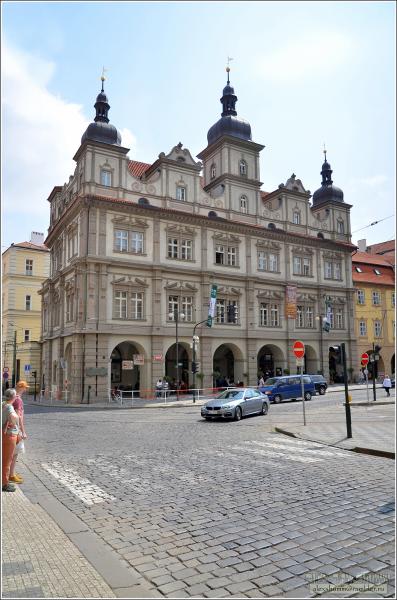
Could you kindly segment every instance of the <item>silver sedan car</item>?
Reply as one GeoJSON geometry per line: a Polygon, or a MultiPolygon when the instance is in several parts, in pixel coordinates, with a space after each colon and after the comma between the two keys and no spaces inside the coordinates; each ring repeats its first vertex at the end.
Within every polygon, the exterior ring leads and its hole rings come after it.
{"type": "Polygon", "coordinates": [[[201,416],[208,420],[215,418],[232,418],[238,421],[244,416],[255,414],[267,415],[269,408],[269,401],[266,395],[253,388],[232,388],[222,392],[215,398],[209,401],[201,407],[201,416]]]}

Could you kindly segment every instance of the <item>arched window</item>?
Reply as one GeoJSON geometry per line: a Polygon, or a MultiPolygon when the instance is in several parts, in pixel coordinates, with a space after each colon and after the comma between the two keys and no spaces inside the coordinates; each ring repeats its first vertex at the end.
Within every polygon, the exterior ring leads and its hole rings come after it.
{"type": "Polygon", "coordinates": [[[300,224],[301,222],[301,216],[299,211],[295,210],[293,213],[293,223],[296,224],[300,224]]]}
{"type": "Polygon", "coordinates": [[[342,220],[338,220],[337,223],[337,233],[344,234],[344,222],[342,220]]]}
{"type": "Polygon", "coordinates": [[[210,174],[211,180],[215,179],[216,177],[216,165],[213,163],[211,166],[210,170],[210,174]]]}
{"type": "Polygon", "coordinates": [[[243,213],[248,213],[248,200],[246,196],[244,195],[243,194],[240,198],[240,211],[243,213]]]}
{"type": "Polygon", "coordinates": [[[239,165],[239,169],[241,177],[242,176],[246,176],[247,174],[247,164],[245,160],[241,159],[239,165]]]}

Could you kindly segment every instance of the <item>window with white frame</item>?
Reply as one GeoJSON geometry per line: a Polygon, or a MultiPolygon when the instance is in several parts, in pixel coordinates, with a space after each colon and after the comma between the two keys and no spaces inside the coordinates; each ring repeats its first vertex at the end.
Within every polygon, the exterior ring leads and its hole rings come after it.
{"type": "Polygon", "coordinates": [[[300,211],[295,210],[294,212],[293,210],[293,223],[296,224],[300,224],[301,222],[301,216],[300,211]]]}
{"type": "Polygon", "coordinates": [[[342,278],[342,270],[341,261],[337,260],[324,260],[324,279],[331,279],[340,281],[342,278]]]}
{"type": "Polygon", "coordinates": [[[193,239],[182,236],[169,236],[167,240],[167,257],[169,258],[182,260],[189,261],[193,261],[193,239]]]}
{"type": "Polygon", "coordinates": [[[247,174],[247,164],[245,160],[241,159],[239,163],[239,168],[240,176],[246,176],[247,174]]]}
{"type": "Polygon", "coordinates": [[[228,246],[220,244],[217,244],[215,248],[215,264],[231,266],[237,266],[238,248],[233,246],[228,246]]]}
{"type": "Polygon", "coordinates": [[[364,305],[365,303],[365,291],[363,290],[357,290],[357,303],[360,305],[364,305]]]}
{"type": "Polygon", "coordinates": [[[381,293],[378,291],[372,291],[372,304],[376,306],[381,304],[381,293]]]}
{"type": "Polygon", "coordinates": [[[25,309],[26,311],[30,311],[32,308],[31,295],[26,295],[25,298],[25,309]]]}
{"type": "Polygon", "coordinates": [[[279,256],[277,253],[275,253],[263,250],[258,250],[258,270],[274,272],[278,272],[279,256]]]}
{"type": "Polygon", "coordinates": [[[367,334],[367,326],[366,321],[362,320],[360,320],[359,323],[359,335],[362,336],[366,336],[367,334]]]}
{"type": "Polygon", "coordinates": [[[293,274],[307,277],[311,276],[312,268],[312,260],[310,256],[298,255],[293,255],[293,274]]]}
{"type": "Polygon", "coordinates": [[[382,326],[381,321],[377,320],[375,320],[374,323],[374,336],[376,337],[380,337],[382,332],[382,326]]]}
{"type": "Polygon", "coordinates": [[[178,321],[179,319],[179,315],[184,315],[183,320],[185,322],[193,322],[194,305],[194,301],[193,296],[188,296],[168,295],[168,304],[167,321],[175,321],[175,314],[178,313],[178,321]]]}
{"type": "Polygon", "coordinates": [[[302,275],[307,277],[311,275],[311,259],[308,257],[303,257],[303,270],[302,275]]]}
{"type": "Polygon", "coordinates": [[[344,312],[342,307],[337,307],[335,310],[335,324],[334,328],[337,329],[343,329],[344,327],[344,312]]]}
{"type": "Polygon", "coordinates": [[[24,341],[26,342],[30,341],[30,330],[26,329],[24,331],[24,341]]]}
{"type": "Polygon", "coordinates": [[[114,229],[114,251],[117,252],[137,254],[144,254],[144,233],[140,231],[125,229],[114,229]]]}
{"type": "Polygon", "coordinates": [[[302,304],[297,305],[296,328],[313,328],[314,324],[314,309],[313,305],[302,304]]]}
{"type": "Polygon", "coordinates": [[[70,292],[66,294],[66,305],[65,318],[66,322],[70,322],[73,321],[74,317],[74,294],[70,292]]]}
{"type": "Polygon", "coordinates": [[[344,234],[345,230],[344,226],[344,222],[342,220],[338,220],[337,223],[337,233],[342,234],[344,234]]]}
{"type": "Polygon", "coordinates": [[[67,235],[68,251],[68,258],[70,259],[78,253],[78,231],[77,226],[75,226],[69,230],[67,235]]]}
{"type": "Polygon", "coordinates": [[[101,185],[109,187],[113,186],[112,185],[112,172],[108,170],[104,169],[101,169],[101,185]]]}
{"type": "Polygon", "coordinates": [[[248,213],[248,200],[246,196],[244,195],[243,194],[240,198],[240,212],[244,214],[248,213]]]}
{"type": "Polygon", "coordinates": [[[216,306],[216,313],[215,322],[219,324],[239,324],[239,304],[237,300],[233,300],[226,298],[218,298],[216,306]]]}
{"type": "Polygon", "coordinates": [[[261,302],[259,308],[259,318],[260,326],[267,327],[278,327],[280,324],[280,308],[279,304],[263,302],[261,302]]]}
{"type": "Polygon", "coordinates": [[[127,291],[116,290],[114,296],[114,317],[118,319],[127,319],[127,291]]]}
{"type": "Polygon", "coordinates": [[[33,260],[31,259],[26,259],[25,262],[25,275],[32,276],[33,274],[33,260]]]}
{"type": "Polygon", "coordinates": [[[211,180],[216,178],[216,165],[213,163],[210,168],[210,174],[211,180]]]}
{"type": "Polygon", "coordinates": [[[131,305],[130,318],[133,320],[143,320],[143,292],[131,292],[130,297],[130,307],[131,305]]]}
{"type": "Polygon", "coordinates": [[[184,186],[177,186],[176,189],[176,199],[182,201],[186,201],[186,187],[184,186]]]}

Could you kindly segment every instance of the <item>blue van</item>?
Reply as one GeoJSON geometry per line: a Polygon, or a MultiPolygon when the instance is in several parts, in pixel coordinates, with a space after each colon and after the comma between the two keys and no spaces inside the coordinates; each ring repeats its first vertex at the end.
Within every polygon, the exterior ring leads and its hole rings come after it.
{"type": "MultiPolygon", "coordinates": [[[[270,401],[275,403],[279,403],[284,400],[302,398],[301,377],[300,375],[294,375],[290,376],[274,377],[266,379],[265,385],[260,387],[259,391],[267,395],[270,401]]],[[[316,393],[315,386],[309,375],[303,375],[304,389],[304,394],[305,400],[309,401],[316,393]]]]}

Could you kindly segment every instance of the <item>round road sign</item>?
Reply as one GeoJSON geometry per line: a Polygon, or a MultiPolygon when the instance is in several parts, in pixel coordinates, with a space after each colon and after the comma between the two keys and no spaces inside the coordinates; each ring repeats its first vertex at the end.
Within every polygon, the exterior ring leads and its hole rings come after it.
{"type": "Polygon", "coordinates": [[[362,366],[366,366],[367,365],[369,361],[369,357],[368,353],[363,353],[361,356],[361,364],[362,366]]]}
{"type": "Polygon", "coordinates": [[[299,358],[303,358],[305,354],[305,347],[302,341],[296,341],[293,346],[293,351],[296,357],[299,358]]]}

